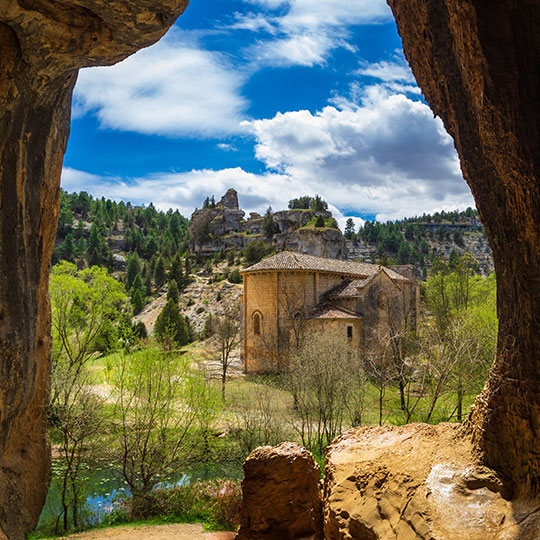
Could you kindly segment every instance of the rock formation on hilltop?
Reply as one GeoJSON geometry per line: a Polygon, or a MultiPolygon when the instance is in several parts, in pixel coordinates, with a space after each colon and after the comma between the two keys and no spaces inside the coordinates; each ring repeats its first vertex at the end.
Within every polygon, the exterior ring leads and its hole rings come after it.
{"type": "Polygon", "coordinates": [[[326,210],[293,209],[274,212],[272,216],[274,231],[270,238],[265,234],[264,225],[265,218],[257,213],[252,212],[247,220],[243,219],[246,213],[239,208],[237,192],[231,187],[218,203],[214,203],[207,199],[202,209],[197,210],[192,214],[190,228],[191,237],[189,247],[192,252],[207,256],[223,250],[242,250],[253,240],[264,239],[272,243],[279,250],[287,249],[318,256],[334,258],[346,258],[347,250],[344,237],[339,228],[307,226],[319,216],[326,220],[332,219],[332,213],[326,210]]]}
{"type": "Polygon", "coordinates": [[[19,540],[35,526],[46,496],[49,476],[49,457],[46,416],[50,371],[50,314],[48,296],[48,271],[57,226],[62,162],[69,132],[71,97],[79,68],[114,63],[157,41],[186,7],[188,0],[65,0],[61,2],[9,0],[0,3],[0,161],[0,367],[0,534],[0,539],[19,540]]]}

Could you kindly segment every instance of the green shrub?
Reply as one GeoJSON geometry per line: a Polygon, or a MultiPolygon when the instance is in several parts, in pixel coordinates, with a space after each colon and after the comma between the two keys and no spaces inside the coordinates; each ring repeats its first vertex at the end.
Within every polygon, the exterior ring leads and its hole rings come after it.
{"type": "Polygon", "coordinates": [[[238,284],[242,282],[242,277],[238,268],[236,268],[230,272],[228,279],[230,283],[233,283],[238,284]]]}

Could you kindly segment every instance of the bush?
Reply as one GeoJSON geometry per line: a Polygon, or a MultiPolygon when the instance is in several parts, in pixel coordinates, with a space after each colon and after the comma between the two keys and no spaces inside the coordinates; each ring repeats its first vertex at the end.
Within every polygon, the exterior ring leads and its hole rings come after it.
{"type": "Polygon", "coordinates": [[[245,249],[245,255],[247,264],[254,264],[260,261],[264,257],[269,254],[273,252],[273,248],[271,244],[268,243],[261,239],[257,239],[249,243],[245,249]]]}
{"type": "MultiPolygon", "coordinates": [[[[208,523],[215,529],[232,530],[236,529],[239,524],[241,497],[241,489],[239,481],[226,479],[218,479],[211,481],[199,481],[185,485],[178,485],[168,489],[162,488],[153,490],[146,498],[144,502],[144,514],[146,518],[159,517],[166,521],[180,521],[191,522],[204,521],[208,523]]],[[[119,519],[126,515],[140,515],[140,508],[135,508],[133,499],[127,499],[125,503],[125,509],[119,512],[119,519]]]]}
{"type": "Polygon", "coordinates": [[[236,268],[230,272],[228,279],[230,283],[234,283],[237,284],[242,283],[242,277],[238,268],[236,268]]]}

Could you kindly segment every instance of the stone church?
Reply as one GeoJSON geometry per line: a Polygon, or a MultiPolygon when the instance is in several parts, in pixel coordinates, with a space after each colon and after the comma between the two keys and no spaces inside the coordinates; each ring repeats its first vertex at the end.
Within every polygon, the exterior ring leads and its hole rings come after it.
{"type": "Polygon", "coordinates": [[[243,270],[243,360],[245,373],[276,372],[286,367],[300,332],[332,331],[343,337],[343,343],[363,356],[369,347],[373,346],[384,332],[400,332],[407,328],[415,328],[419,302],[419,290],[410,268],[399,267],[399,272],[382,266],[360,262],[323,258],[287,251],[283,251],[243,270]]]}

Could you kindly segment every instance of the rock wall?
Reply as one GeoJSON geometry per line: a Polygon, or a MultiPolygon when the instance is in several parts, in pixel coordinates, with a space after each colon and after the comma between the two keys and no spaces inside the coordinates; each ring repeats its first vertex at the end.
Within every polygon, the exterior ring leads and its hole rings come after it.
{"type": "Polygon", "coordinates": [[[340,230],[328,228],[301,228],[288,233],[284,233],[273,236],[273,244],[279,249],[283,249],[307,254],[320,257],[343,259],[347,258],[347,249],[344,237],[340,230]]]}
{"type": "Polygon", "coordinates": [[[71,97],[79,67],[114,63],[159,39],[187,5],[187,0],[65,0],[61,3],[48,0],[33,2],[11,0],[0,4],[0,206],[0,422],[0,539],[20,540],[35,526],[46,496],[50,463],[46,418],[50,371],[50,313],[48,295],[48,268],[57,228],[62,161],[69,132],[71,97]]]}
{"type": "Polygon", "coordinates": [[[455,142],[464,176],[472,191],[492,249],[497,280],[499,331],[497,357],[484,390],[477,399],[469,425],[474,438],[476,451],[485,462],[502,473],[507,482],[514,484],[515,495],[540,493],[540,251],[540,158],[540,78],[537,73],[540,60],[540,4],[535,1],[500,0],[494,3],[481,0],[387,0],[395,15],[407,59],[424,94],[435,114],[439,115],[455,142]]]}

